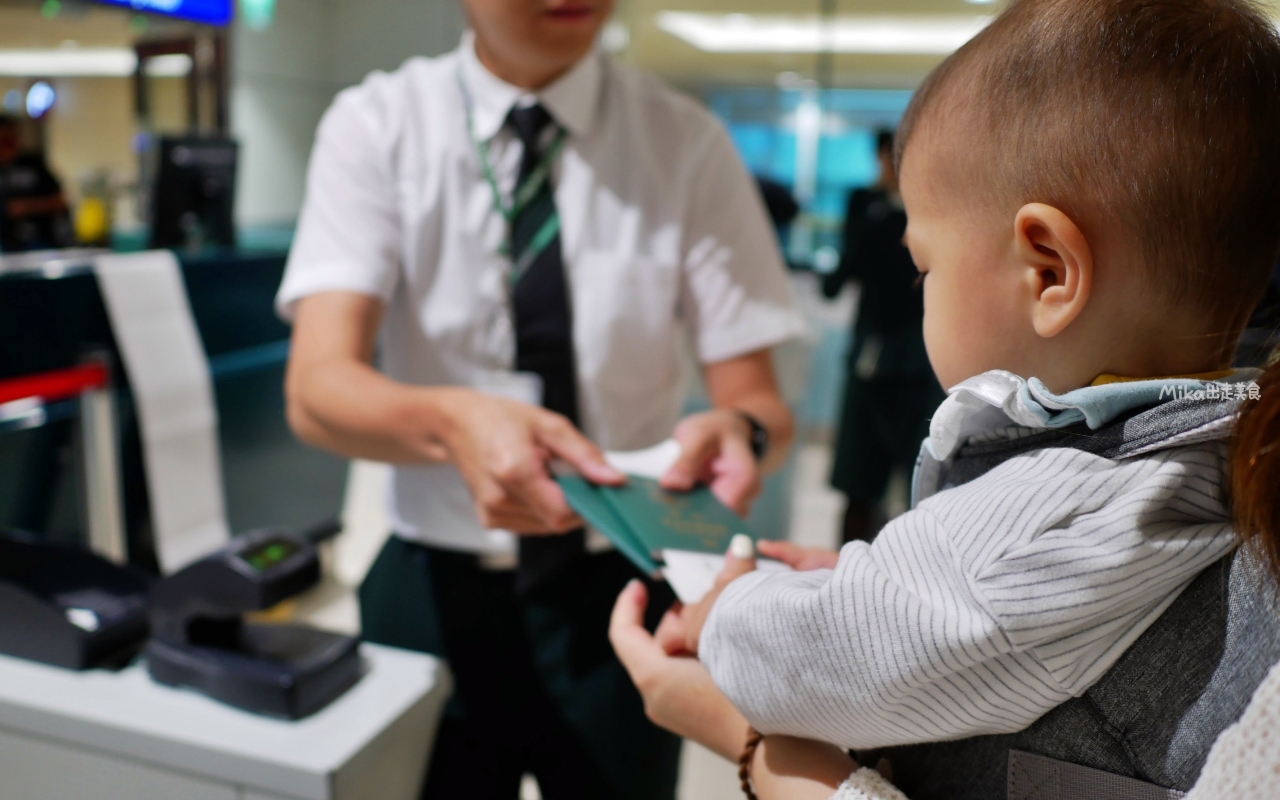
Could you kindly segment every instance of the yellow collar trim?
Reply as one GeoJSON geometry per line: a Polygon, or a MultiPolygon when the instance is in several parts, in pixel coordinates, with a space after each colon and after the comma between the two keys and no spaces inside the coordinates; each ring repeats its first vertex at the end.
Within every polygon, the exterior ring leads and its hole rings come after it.
{"type": "Polygon", "coordinates": [[[1156,377],[1126,377],[1109,374],[1101,374],[1092,382],[1091,386],[1102,386],[1110,384],[1155,380],[1171,380],[1180,379],[1210,381],[1214,381],[1231,376],[1237,371],[1233,369],[1228,369],[1214,372],[1156,377]]]}

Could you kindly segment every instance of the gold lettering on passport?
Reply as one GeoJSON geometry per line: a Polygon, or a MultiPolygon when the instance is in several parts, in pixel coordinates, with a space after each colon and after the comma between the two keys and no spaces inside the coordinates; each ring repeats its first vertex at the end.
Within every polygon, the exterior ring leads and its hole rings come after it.
{"type": "Polygon", "coordinates": [[[663,524],[671,531],[681,535],[701,538],[703,547],[709,550],[716,549],[729,533],[728,528],[722,523],[706,521],[702,514],[692,509],[692,503],[688,497],[666,491],[655,485],[651,489],[651,498],[662,504],[665,510],[663,524]]]}

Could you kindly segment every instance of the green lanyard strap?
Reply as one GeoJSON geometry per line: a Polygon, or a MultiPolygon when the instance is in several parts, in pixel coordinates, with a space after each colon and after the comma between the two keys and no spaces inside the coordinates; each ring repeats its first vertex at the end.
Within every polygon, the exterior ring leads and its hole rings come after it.
{"type": "MultiPolygon", "coordinates": [[[[478,137],[475,131],[473,102],[459,65],[456,75],[465,102],[468,134],[478,156],[485,179],[491,191],[493,208],[507,223],[507,234],[498,254],[512,258],[512,242],[515,220],[540,191],[549,179],[553,164],[568,138],[568,132],[557,125],[556,135],[531,172],[516,188],[509,204],[505,202],[491,163],[489,144],[478,137]]],[[[559,214],[553,214],[540,228],[517,262],[513,264],[509,280],[512,287],[537,257],[548,247],[560,230],[559,214]]]]}

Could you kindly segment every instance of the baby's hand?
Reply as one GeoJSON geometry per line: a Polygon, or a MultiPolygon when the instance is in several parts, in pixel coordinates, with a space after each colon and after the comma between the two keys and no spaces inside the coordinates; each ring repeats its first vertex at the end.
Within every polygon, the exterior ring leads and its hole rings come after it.
{"type": "Polygon", "coordinates": [[[751,539],[743,534],[734,537],[726,557],[725,567],[716,580],[712,590],[698,602],[686,606],[676,602],[665,615],[655,633],[656,639],[668,655],[687,655],[696,656],[701,633],[710,612],[725,587],[735,579],[756,569],[756,563],[751,539]]]}
{"type": "Polygon", "coordinates": [[[799,571],[807,571],[821,569],[834,569],[839,559],[839,552],[820,548],[805,548],[790,542],[761,540],[756,544],[761,555],[784,563],[799,571]]]}

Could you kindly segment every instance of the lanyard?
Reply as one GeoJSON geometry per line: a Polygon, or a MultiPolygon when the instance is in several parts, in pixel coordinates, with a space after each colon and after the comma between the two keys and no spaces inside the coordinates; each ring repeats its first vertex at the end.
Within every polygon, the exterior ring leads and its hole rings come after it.
{"type": "MultiPolygon", "coordinates": [[[[485,179],[491,191],[493,208],[507,223],[507,235],[499,250],[500,255],[511,257],[515,220],[549,180],[552,166],[567,138],[567,131],[559,126],[555,137],[534,168],[515,190],[510,203],[505,202],[490,160],[490,146],[475,134],[474,102],[465,81],[459,63],[456,76],[466,109],[468,135],[480,161],[485,179]]],[[[509,284],[513,287],[536,258],[548,247],[560,230],[559,213],[550,216],[539,229],[518,260],[513,263],[509,275],[509,284]]]]}

